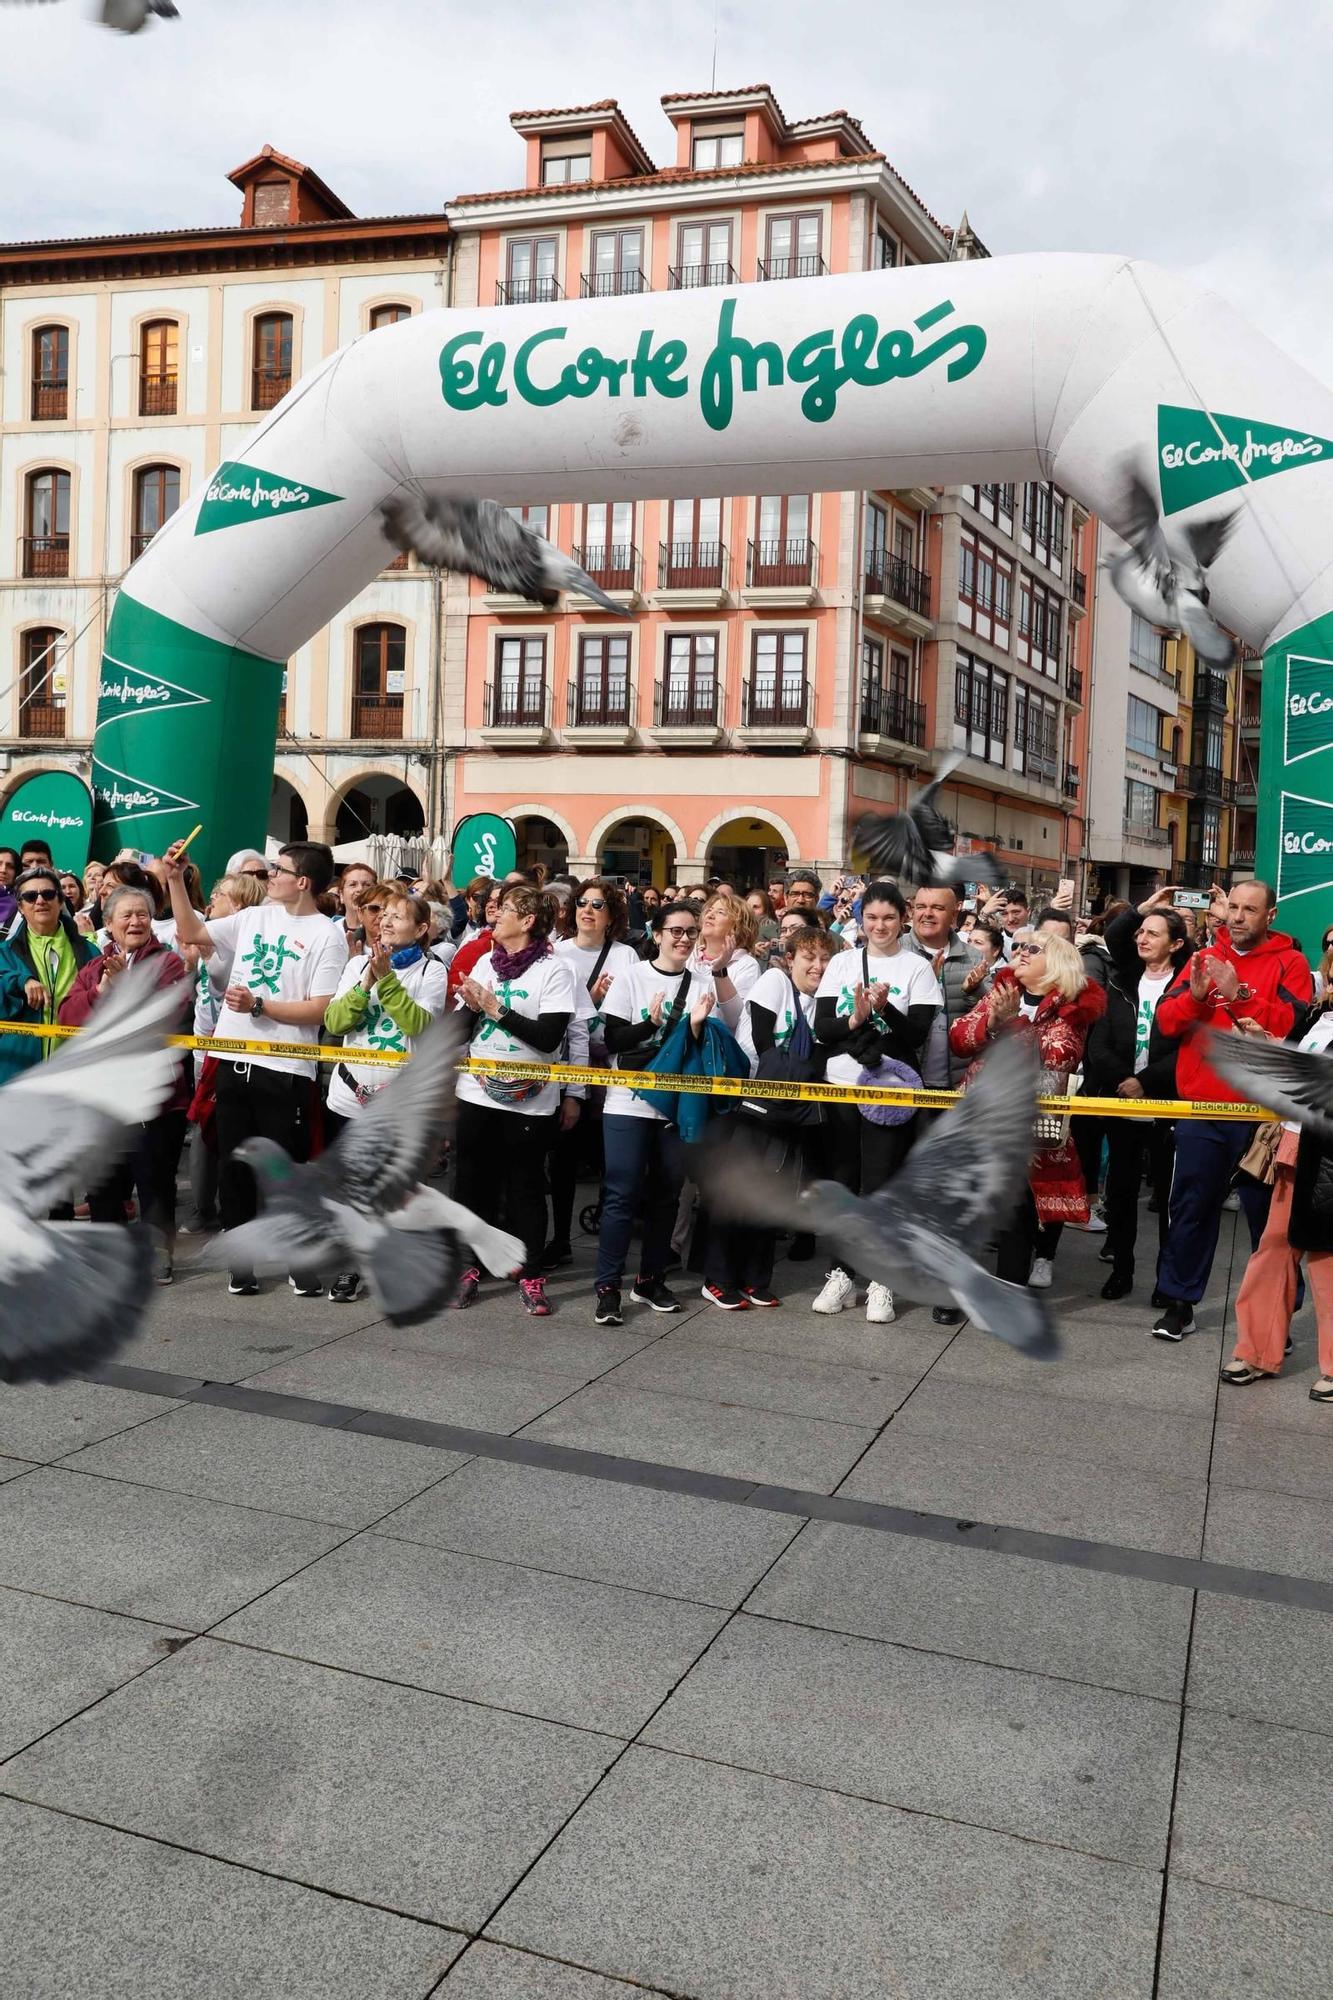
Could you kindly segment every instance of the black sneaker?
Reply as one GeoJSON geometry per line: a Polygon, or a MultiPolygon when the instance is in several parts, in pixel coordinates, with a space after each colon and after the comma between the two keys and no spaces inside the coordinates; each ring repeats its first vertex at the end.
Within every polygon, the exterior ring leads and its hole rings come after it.
{"type": "Polygon", "coordinates": [[[1098,1254],[1098,1260],[1109,1264],[1114,1262],[1114,1253],[1108,1245],[1103,1245],[1098,1254]]]}
{"type": "Polygon", "coordinates": [[[787,1254],[789,1261],[811,1261],[816,1254],[816,1240],[814,1234],[802,1232],[793,1236],[787,1254]]]}
{"type": "Polygon", "coordinates": [[[540,1264],[543,1271],[551,1271],[573,1263],[572,1247],[568,1241],[551,1241],[543,1251],[540,1258],[540,1264]]]}
{"type": "Polygon", "coordinates": [[[961,1309],[938,1306],[932,1309],[932,1322],[937,1325],[948,1326],[956,1326],[963,1323],[965,1316],[961,1309]]]}
{"type": "Polygon", "coordinates": [[[623,1326],[623,1319],[620,1289],[613,1286],[597,1287],[596,1299],[595,1324],[605,1326],[623,1326]]]}
{"type": "Polygon", "coordinates": [[[1185,1335],[1195,1331],[1195,1322],[1190,1302],[1167,1299],[1151,1329],[1153,1337],[1178,1343],[1185,1335]]]}
{"type": "Polygon", "coordinates": [[[675,1313],[681,1310],[680,1302],[660,1278],[649,1280],[637,1279],[631,1289],[630,1297],[634,1302],[647,1304],[655,1311],[661,1313],[675,1313]]]}
{"type": "Polygon", "coordinates": [[[322,1282],[316,1277],[307,1275],[300,1277],[293,1275],[289,1276],[289,1284],[295,1296],[305,1298],[323,1297],[324,1288],[322,1282]]]}
{"type": "Polygon", "coordinates": [[[1294,1347],[1294,1342],[1290,1333],[1287,1334],[1284,1349],[1284,1358],[1289,1357],[1293,1351],[1294,1347]]]}
{"type": "Polygon", "coordinates": [[[1133,1274],[1125,1271],[1113,1269],[1101,1289],[1101,1296],[1104,1300],[1113,1301],[1129,1296],[1133,1288],[1133,1274]]]}
{"type": "Polygon", "coordinates": [[[362,1288],[362,1283],[358,1272],[352,1271],[339,1274],[332,1283],[329,1289],[329,1297],[332,1302],[345,1303],[353,1303],[359,1298],[362,1288]]]}
{"type": "MultiPolygon", "coordinates": [[[[701,1294],[705,1300],[724,1310],[747,1309],[750,1302],[747,1296],[738,1289],[721,1287],[717,1285],[705,1283],[701,1289],[701,1294]]],[[[675,1303],[673,1299],[672,1307],[658,1309],[675,1309],[675,1303]]],[[[636,1290],[634,1297],[639,1296],[636,1290]]]]}
{"type": "Polygon", "coordinates": [[[259,1280],[251,1273],[232,1273],[229,1278],[228,1291],[231,1296],[257,1296],[260,1291],[259,1280]]]}

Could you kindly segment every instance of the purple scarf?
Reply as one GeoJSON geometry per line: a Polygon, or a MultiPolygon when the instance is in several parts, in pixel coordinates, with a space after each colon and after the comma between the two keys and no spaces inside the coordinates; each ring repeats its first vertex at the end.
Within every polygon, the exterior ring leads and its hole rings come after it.
{"type": "Polygon", "coordinates": [[[531,941],[515,953],[509,953],[493,941],[491,949],[492,967],[497,981],[509,982],[517,979],[535,962],[551,954],[552,948],[549,937],[531,941]]]}

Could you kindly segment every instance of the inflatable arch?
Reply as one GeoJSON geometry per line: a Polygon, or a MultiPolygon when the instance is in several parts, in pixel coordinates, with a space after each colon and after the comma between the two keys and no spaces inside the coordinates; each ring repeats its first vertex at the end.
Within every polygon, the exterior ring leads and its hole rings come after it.
{"type": "Polygon", "coordinates": [[[108,631],[93,753],[100,854],[127,842],[158,849],[202,820],[205,873],[267,821],[281,664],[386,562],[379,508],[401,491],[519,503],[1053,479],[1114,527],[1122,513],[1127,455],[1160,496],[1167,531],[1234,510],[1234,528],[1208,578],[1216,617],[1265,654],[1260,869],[1277,874],[1288,920],[1301,930],[1320,922],[1333,876],[1333,396],[1218,297],[1163,269],[1118,257],[1039,254],[822,279],[523,308],[428,312],[352,342],[302,381],[156,538],[125,579],[108,631]]]}

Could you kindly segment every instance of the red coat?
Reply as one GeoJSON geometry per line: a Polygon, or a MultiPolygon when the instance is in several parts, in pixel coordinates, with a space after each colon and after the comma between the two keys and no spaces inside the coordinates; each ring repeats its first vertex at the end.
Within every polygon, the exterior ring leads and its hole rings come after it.
{"type": "Polygon", "coordinates": [[[1250,1000],[1231,1002],[1231,1011],[1213,988],[1202,1002],[1192,996],[1188,961],[1159,1002],[1153,1024],[1164,1034],[1179,1041],[1176,1087],[1181,1098],[1199,1102],[1240,1102],[1243,1095],[1223,1080],[1204,1060],[1200,1030],[1207,1026],[1226,1032],[1235,1032],[1233,1016],[1255,1020],[1279,1038],[1286,1038],[1314,996],[1310,966],[1288,935],[1271,930],[1255,949],[1238,956],[1224,927],[1220,927],[1205,953],[1235,966],[1239,980],[1253,990],[1250,1000]]]}
{"type": "MultiPolygon", "coordinates": [[[[99,989],[105,957],[100,953],[81,969],[59,1010],[61,1024],[79,1027],[85,1025],[99,998],[99,989]]],[[[186,980],[186,969],[181,959],[153,935],[135,955],[135,963],[152,963],[158,988],[171,986],[186,980]]],[[[187,1110],[190,1102],[183,1057],[177,1068],[172,1092],[158,1114],[187,1110]]],[[[190,996],[189,989],[182,992],[182,1021],[172,1032],[182,1031],[190,996]]]]}
{"type": "Polygon", "coordinates": [[[456,994],[463,980],[471,974],[478,963],[492,949],[492,931],[488,926],[475,938],[461,946],[448,967],[447,994],[450,999],[456,994]]]}
{"type": "MultiPolygon", "coordinates": [[[[1043,996],[1033,1021],[1017,1015],[1004,1023],[998,1034],[1034,1038],[1043,1071],[1042,1094],[1062,1095],[1071,1072],[1080,1066],[1089,1029],[1106,1011],[1106,994],[1091,980],[1072,1001],[1054,992],[1043,996]]],[[[1091,1210],[1072,1136],[1060,1144],[1036,1149],[1029,1170],[1029,1182],[1041,1223],[1087,1222],[1091,1210]]],[[[976,1058],[963,1078],[965,1089],[988,1043],[989,1011],[985,998],[948,1030],[951,1052],[976,1058]]],[[[1017,984],[1014,973],[1006,966],[995,973],[994,990],[1017,984]]]]}

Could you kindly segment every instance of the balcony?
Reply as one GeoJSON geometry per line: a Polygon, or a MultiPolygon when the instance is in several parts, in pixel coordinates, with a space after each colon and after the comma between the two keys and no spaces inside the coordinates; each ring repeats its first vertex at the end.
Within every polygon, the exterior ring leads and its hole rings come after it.
{"type": "Polygon", "coordinates": [[[22,538],[22,573],[25,578],[66,578],[69,574],[70,539],[68,535],[51,536],[26,536],[22,538]]]}
{"type": "Polygon", "coordinates": [[[586,298],[597,298],[641,294],[649,289],[646,277],[642,270],[630,270],[583,274],[581,280],[581,297],[586,298]]]}
{"type": "Polygon", "coordinates": [[[652,734],[657,743],[665,747],[706,747],[719,741],[721,736],[721,685],[715,678],[697,677],[692,680],[670,678],[656,683],[652,734]]]}
{"type": "Polygon", "coordinates": [[[807,606],[814,602],[818,551],[807,537],[786,538],[752,540],[747,543],[747,563],[744,602],[752,607],[807,606]]]}
{"type": "Polygon", "coordinates": [[[157,531],[139,531],[131,534],[130,541],[130,559],[133,564],[145,551],[154,538],[157,531]]]}
{"type": "Polygon", "coordinates": [[[803,674],[799,681],[770,674],[757,674],[743,684],[742,721],[738,739],[749,748],[805,748],[810,736],[811,689],[803,674]]]}
{"type": "Polygon", "coordinates": [[[34,378],[32,385],[31,415],[33,421],[49,421],[66,420],[68,416],[68,379],[56,377],[34,378]]]}
{"type": "Polygon", "coordinates": [[[395,741],[403,739],[403,697],[378,695],[354,696],[352,704],[351,735],[354,740],[395,741]]]}
{"type": "Polygon", "coordinates": [[[407,570],[409,566],[409,557],[408,552],[404,551],[384,563],[382,569],[389,572],[398,572],[407,570]]]}
{"type": "Polygon", "coordinates": [[[606,679],[572,680],[568,683],[565,731],[571,739],[593,747],[622,747],[633,739],[636,708],[633,683],[613,675],[606,679]]]}
{"type": "Polygon", "coordinates": [[[519,305],[557,302],[564,298],[563,288],[554,277],[540,276],[534,278],[499,281],[496,286],[496,305],[519,305]]]}
{"type": "Polygon", "coordinates": [[[1087,604],[1087,577],[1084,571],[1076,567],[1071,571],[1071,594],[1072,606],[1076,612],[1085,612],[1087,604]]]}
{"type": "Polygon", "coordinates": [[[18,734],[21,739],[64,739],[66,732],[66,713],[64,704],[40,696],[22,701],[20,706],[18,734]]]}
{"type": "Polygon", "coordinates": [[[1243,708],[1239,718],[1239,725],[1243,738],[1248,742],[1257,743],[1261,728],[1261,712],[1257,703],[1243,708]]]}
{"type": "MultiPolygon", "coordinates": [[[[638,548],[631,544],[575,546],[572,551],[574,561],[585,570],[590,578],[627,610],[637,608],[640,596],[642,561],[638,548]]],[[[605,609],[593,600],[573,591],[574,607],[584,611],[605,609]]]]}
{"type": "Polygon", "coordinates": [[[1213,767],[1194,764],[1185,767],[1181,775],[1183,791],[1194,796],[1229,803],[1235,802],[1236,790],[1235,782],[1213,767]]]}
{"type": "Polygon", "coordinates": [[[1125,818],[1123,822],[1124,839],[1155,847],[1170,847],[1170,830],[1156,826],[1150,826],[1125,818]]]}
{"type": "Polygon", "coordinates": [[[719,542],[677,542],[658,544],[658,587],[653,594],[653,603],[662,608],[721,608],[727,599],[728,550],[719,542]]]}
{"type": "Polygon", "coordinates": [[[828,275],[828,265],[821,255],[801,255],[771,258],[757,264],[757,275],[760,282],[800,278],[811,278],[828,275]]]}
{"type": "Polygon", "coordinates": [[[1063,784],[1062,788],[1065,796],[1071,799],[1078,799],[1081,790],[1082,776],[1078,766],[1068,762],[1064,768],[1063,784]]]}
{"type": "Polygon", "coordinates": [[[873,754],[909,761],[903,756],[902,745],[924,748],[926,729],[926,712],[923,703],[912,700],[899,690],[870,687],[862,689],[860,715],[860,734],[863,740],[862,747],[873,754]]]}
{"type": "Polygon", "coordinates": [[[279,369],[260,367],[252,371],[251,409],[262,411],[274,408],[290,390],[292,379],[290,369],[279,369]]]}
{"type": "Polygon", "coordinates": [[[1066,674],[1066,691],[1068,699],[1072,702],[1081,706],[1084,698],[1084,677],[1081,669],[1069,667],[1066,674]]]}
{"type": "Polygon", "coordinates": [[[871,549],[867,555],[864,583],[865,610],[872,617],[887,619],[918,637],[928,636],[931,629],[929,610],[931,579],[928,573],[884,549],[871,549]]]}
{"type": "Polygon", "coordinates": [[[549,687],[544,679],[527,677],[520,680],[505,680],[488,684],[485,690],[484,722],[480,733],[484,742],[517,748],[541,747],[549,740],[551,707],[549,687]]]}
{"type": "Polygon", "coordinates": [[[177,414],[177,375],[174,371],[155,374],[147,374],[140,377],[139,392],[139,414],[145,416],[173,416],[177,414]]]}
{"type": "Polygon", "coordinates": [[[668,290],[689,289],[739,283],[738,274],[733,263],[694,264],[668,268],[668,290]]]}
{"type": "Polygon", "coordinates": [[[1193,697],[1195,705],[1209,705],[1225,713],[1227,705],[1228,684],[1226,675],[1196,666],[1193,697]]]}
{"type": "Polygon", "coordinates": [[[1230,854],[1230,865],[1234,868],[1253,868],[1255,861],[1255,851],[1254,844],[1246,846],[1233,845],[1230,854]]]}

